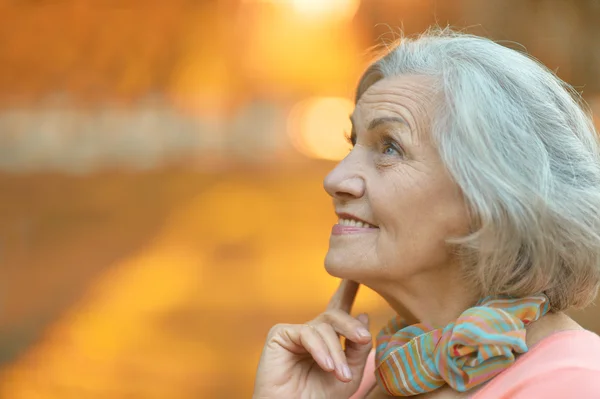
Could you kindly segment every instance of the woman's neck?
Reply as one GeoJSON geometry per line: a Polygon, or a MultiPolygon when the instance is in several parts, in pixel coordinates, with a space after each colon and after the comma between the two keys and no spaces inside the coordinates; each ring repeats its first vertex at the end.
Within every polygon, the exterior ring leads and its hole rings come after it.
{"type": "Polygon", "coordinates": [[[402,282],[387,282],[368,284],[371,288],[384,298],[392,308],[410,324],[425,323],[437,328],[445,326],[454,321],[468,308],[474,306],[480,297],[476,290],[465,286],[464,281],[461,281],[459,272],[453,268],[447,268],[444,272],[434,271],[416,276],[402,282]]]}

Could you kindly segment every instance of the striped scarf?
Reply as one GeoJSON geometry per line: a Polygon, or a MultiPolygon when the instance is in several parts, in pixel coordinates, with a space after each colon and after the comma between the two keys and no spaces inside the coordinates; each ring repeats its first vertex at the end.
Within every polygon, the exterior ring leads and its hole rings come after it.
{"type": "Polygon", "coordinates": [[[467,309],[456,321],[443,328],[435,329],[425,324],[406,325],[399,317],[393,318],[377,337],[376,356],[376,378],[379,386],[391,396],[411,396],[435,390],[447,384],[457,391],[464,392],[489,380],[510,366],[515,360],[515,353],[525,353],[528,349],[525,341],[526,333],[525,326],[547,313],[549,309],[548,299],[544,294],[521,299],[502,297],[489,297],[482,300],[474,307],[467,309]]]}

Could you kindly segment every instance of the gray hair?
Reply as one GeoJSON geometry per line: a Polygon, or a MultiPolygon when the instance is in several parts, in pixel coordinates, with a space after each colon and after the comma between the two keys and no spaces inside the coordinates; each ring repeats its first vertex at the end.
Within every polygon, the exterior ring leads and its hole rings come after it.
{"type": "Polygon", "coordinates": [[[431,135],[447,169],[462,191],[473,222],[472,232],[468,236],[451,238],[447,241],[458,249],[464,263],[465,277],[486,295],[526,296],[542,292],[546,294],[554,311],[586,306],[594,300],[600,283],[600,143],[587,109],[581,97],[575,90],[538,62],[524,54],[484,38],[443,29],[433,29],[413,39],[400,39],[394,47],[367,69],[358,86],[356,101],[374,83],[384,78],[407,74],[432,76],[440,99],[433,117],[431,135]]]}

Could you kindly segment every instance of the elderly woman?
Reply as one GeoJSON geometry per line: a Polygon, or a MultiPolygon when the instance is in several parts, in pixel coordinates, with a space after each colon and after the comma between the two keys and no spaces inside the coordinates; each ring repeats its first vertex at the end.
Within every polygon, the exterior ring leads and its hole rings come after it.
{"type": "Polygon", "coordinates": [[[600,398],[600,338],[577,324],[564,313],[569,308],[586,306],[594,299],[600,282],[600,148],[597,134],[576,93],[542,65],[522,54],[482,38],[444,30],[427,33],[413,40],[405,40],[368,68],[358,85],[351,138],[353,149],[325,179],[325,190],[331,195],[339,221],[333,227],[324,266],[331,275],[344,279],[326,312],[303,325],[276,325],[268,335],[256,376],[254,398],[376,398],[394,396],[415,396],[425,398],[600,398]],[[358,284],[364,284],[380,294],[398,314],[378,335],[373,356],[367,315],[351,316],[349,312],[358,284]]]}

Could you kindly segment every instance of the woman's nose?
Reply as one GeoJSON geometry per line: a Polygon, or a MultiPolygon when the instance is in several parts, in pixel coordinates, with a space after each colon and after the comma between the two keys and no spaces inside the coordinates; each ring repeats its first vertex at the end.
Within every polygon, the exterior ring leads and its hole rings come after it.
{"type": "Polygon", "coordinates": [[[363,197],[365,190],[365,183],[364,178],[357,173],[357,168],[351,168],[351,160],[347,157],[339,163],[324,179],[324,188],[331,197],[341,200],[348,200],[363,197]]]}

